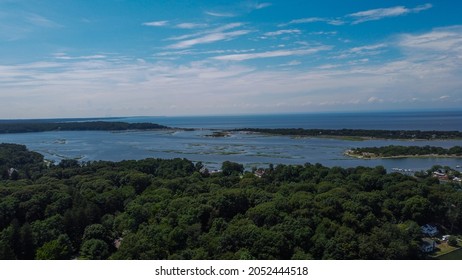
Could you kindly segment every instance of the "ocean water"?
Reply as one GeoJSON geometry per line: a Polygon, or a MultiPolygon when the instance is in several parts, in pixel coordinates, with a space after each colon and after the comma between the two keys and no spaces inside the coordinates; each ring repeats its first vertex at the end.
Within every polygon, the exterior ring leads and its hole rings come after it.
{"type": "Polygon", "coordinates": [[[158,158],[185,158],[195,161],[201,161],[208,167],[214,169],[220,167],[222,162],[227,160],[242,163],[248,168],[255,167],[265,167],[270,164],[291,164],[320,163],[326,166],[340,166],[345,167],[382,165],[389,170],[393,168],[402,168],[416,170],[424,170],[438,164],[454,167],[462,164],[462,159],[450,158],[436,158],[420,159],[416,158],[400,159],[380,159],[368,160],[354,159],[343,155],[345,150],[357,147],[396,145],[430,145],[448,148],[457,145],[462,145],[462,140],[434,141],[369,140],[365,141],[351,141],[335,139],[313,138],[295,138],[288,136],[273,136],[235,132],[229,137],[220,138],[206,137],[212,133],[211,129],[225,129],[249,127],[270,128],[322,128],[333,129],[348,128],[381,129],[432,130],[462,130],[462,112],[434,112],[424,113],[420,112],[406,113],[392,112],[394,113],[316,114],[256,116],[172,117],[146,117],[112,118],[110,120],[133,122],[152,122],[174,127],[199,128],[199,130],[189,131],[168,130],[164,131],[130,131],[118,132],[96,131],[59,131],[36,133],[0,134],[0,142],[24,144],[30,149],[42,153],[46,158],[57,162],[66,158],[75,158],[83,161],[106,160],[115,161],[153,157],[158,158]]]}
{"type": "Polygon", "coordinates": [[[449,111],[447,112],[435,111],[429,112],[399,112],[347,113],[321,113],[262,115],[219,116],[166,117],[142,117],[114,118],[117,120],[128,122],[151,122],[173,127],[192,128],[224,129],[241,128],[305,128],[338,129],[348,128],[355,129],[372,129],[395,130],[453,130],[462,131],[462,111],[449,111]]]}

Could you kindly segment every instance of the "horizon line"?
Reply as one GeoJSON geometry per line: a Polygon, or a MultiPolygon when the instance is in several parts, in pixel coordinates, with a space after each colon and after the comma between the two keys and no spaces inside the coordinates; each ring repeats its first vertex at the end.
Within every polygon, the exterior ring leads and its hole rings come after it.
{"type": "Polygon", "coordinates": [[[56,120],[90,120],[113,119],[136,118],[167,118],[200,117],[222,117],[267,116],[299,115],[312,115],[335,114],[371,114],[375,113],[379,114],[384,113],[419,113],[442,112],[440,113],[449,112],[462,112],[462,108],[449,108],[445,109],[437,108],[426,108],[424,109],[420,108],[418,109],[395,109],[373,110],[362,110],[328,111],[306,112],[286,112],[250,113],[228,114],[208,114],[186,115],[137,115],[115,116],[101,116],[79,117],[49,117],[27,118],[0,118],[0,122],[9,121],[33,121],[56,120]]]}

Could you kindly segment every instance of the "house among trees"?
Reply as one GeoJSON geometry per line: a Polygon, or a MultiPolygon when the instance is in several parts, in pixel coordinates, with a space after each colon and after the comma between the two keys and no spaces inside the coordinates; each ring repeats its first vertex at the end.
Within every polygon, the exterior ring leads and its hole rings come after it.
{"type": "Polygon", "coordinates": [[[8,178],[13,180],[17,180],[19,176],[18,171],[17,169],[13,168],[9,168],[7,172],[8,172],[8,178]]]}
{"type": "Polygon", "coordinates": [[[260,178],[265,174],[265,170],[263,169],[259,169],[255,171],[254,174],[256,176],[259,178],[260,178]]]}
{"type": "Polygon", "coordinates": [[[422,244],[420,248],[422,252],[426,253],[430,253],[434,251],[436,247],[436,242],[433,240],[429,238],[423,238],[422,240],[422,244]]]}
{"type": "Polygon", "coordinates": [[[434,246],[439,229],[450,229],[447,246],[456,247],[462,229],[461,208],[462,194],[456,187],[440,185],[434,178],[419,178],[387,173],[383,167],[332,168],[317,164],[269,166],[261,181],[254,174],[257,169],[241,177],[245,167],[241,164],[227,161],[222,164],[222,172],[209,176],[200,176],[197,172],[205,166],[185,159],[157,159],[129,160],[117,162],[97,161],[81,164],[76,160],[69,159],[45,168],[42,154],[28,151],[24,145],[0,144],[0,259],[126,259],[258,259],[340,259],[425,259],[434,246]],[[17,171],[18,181],[10,180],[8,171],[13,166],[17,171]],[[426,223],[438,221],[437,226],[426,223]]]}
{"type": "Polygon", "coordinates": [[[432,237],[439,233],[438,229],[436,227],[429,224],[427,224],[423,226],[422,225],[421,230],[423,234],[428,236],[432,236],[432,237]]]}
{"type": "Polygon", "coordinates": [[[440,180],[448,180],[449,178],[447,174],[442,172],[443,171],[439,170],[434,172],[433,173],[433,177],[435,177],[439,179],[440,180]]]}

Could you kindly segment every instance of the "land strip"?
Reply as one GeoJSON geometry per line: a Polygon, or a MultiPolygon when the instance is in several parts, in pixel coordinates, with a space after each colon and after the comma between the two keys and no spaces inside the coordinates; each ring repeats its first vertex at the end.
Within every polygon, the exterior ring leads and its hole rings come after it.
{"type": "Polygon", "coordinates": [[[320,137],[361,140],[380,139],[416,140],[439,140],[462,139],[462,131],[432,131],[410,130],[378,130],[356,129],[304,129],[300,128],[296,129],[286,128],[280,129],[258,128],[243,128],[233,130],[231,131],[250,132],[274,135],[282,135],[298,137],[320,137]]]}
{"type": "Polygon", "coordinates": [[[357,158],[362,159],[376,159],[380,158],[384,159],[401,158],[433,158],[437,157],[444,158],[462,158],[462,146],[455,146],[451,148],[446,149],[441,147],[428,146],[399,146],[389,145],[391,146],[373,147],[366,147],[358,148],[347,150],[344,154],[348,156],[357,158]]]}
{"type": "Polygon", "coordinates": [[[35,132],[58,131],[114,131],[137,130],[149,130],[170,129],[169,127],[152,123],[133,123],[119,122],[97,121],[86,121],[82,122],[10,122],[0,122],[0,134],[13,133],[28,133],[35,132]]]}

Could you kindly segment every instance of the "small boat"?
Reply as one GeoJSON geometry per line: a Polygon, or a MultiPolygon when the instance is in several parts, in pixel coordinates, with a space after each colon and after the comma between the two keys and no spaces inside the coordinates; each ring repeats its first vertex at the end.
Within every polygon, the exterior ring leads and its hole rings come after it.
{"type": "Polygon", "coordinates": [[[460,165],[456,165],[456,168],[461,168],[461,166],[460,165]]]}

